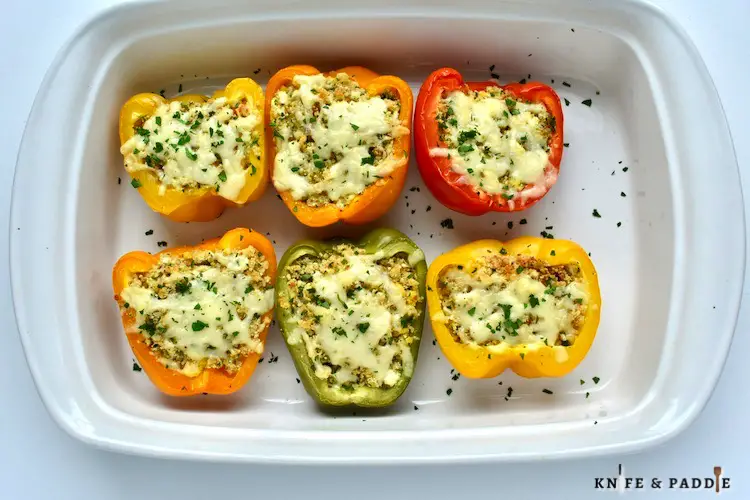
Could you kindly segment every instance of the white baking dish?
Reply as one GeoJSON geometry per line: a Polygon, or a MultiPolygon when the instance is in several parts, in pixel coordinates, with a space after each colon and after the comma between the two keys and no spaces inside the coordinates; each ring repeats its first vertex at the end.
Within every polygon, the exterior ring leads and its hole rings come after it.
{"type": "Polygon", "coordinates": [[[706,70],[685,34],[658,10],[636,1],[444,1],[425,9],[397,0],[384,0],[365,6],[342,0],[273,2],[266,5],[186,0],[123,6],[87,24],[59,54],[37,96],[22,143],[13,191],[11,253],[13,294],[20,333],[38,390],[55,420],[73,436],[105,448],[162,456],[265,462],[372,463],[507,460],[564,457],[634,450],[663,441],[685,428],[703,407],[720,373],[734,329],[744,269],[744,223],[738,170],[722,109],[706,70]],[[586,246],[599,270],[604,303],[599,333],[589,356],[573,374],[561,380],[525,380],[509,374],[490,381],[452,380],[451,368],[434,344],[428,324],[414,380],[398,404],[388,410],[322,412],[303,391],[276,327],[271,332],[264,361],[249,384],[235,396],[177,399],[161,396],[142,373],[135,372],[112,295],[110,273],[117,256],[132,249],[157,250],[157,241],[189,245],[239,225],[270,233],[279,254],[300,237],[361,234],[366,228],[307,229],[296,222],[271,189],[262,200],[210,223],[174,224],[151,212],[128,182],[119,153],[116,126],[120,105],[138,91],[202,91],[216,88],[236,76],[251,75],[263,84],[276,69],[292,63],[314,64],[326,70],[355,63],[408,79],[416,92],[422,79],[437,66],[454,66],[469,79],[488,79],[491,64],[504,80],[528,77],[550,83],[571,103],[564,108],[566,148],[559,182],[542,202],[525,213],[469,218],[448,212],[426,191],[414,164],[403,197],[386,217],[371,226],[392,226],[405,232],[423,247],[429,261],[448,248],[479,238],[506,238],[546,231],[586,246]],[[440,226],[448,216],[455,222],[452,230],[440,226]]]}

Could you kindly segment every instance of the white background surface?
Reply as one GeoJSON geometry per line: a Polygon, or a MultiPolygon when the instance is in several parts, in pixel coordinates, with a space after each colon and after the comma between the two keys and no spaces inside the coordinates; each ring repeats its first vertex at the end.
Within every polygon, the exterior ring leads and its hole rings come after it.
{"type": "MultiPolygon", "coordinates": [[[[68,6],[53,0],[35,0],[8,4],[0,17],[0,88],[4,98],[0,129],[0,222],[0,323],[4,348],[0,350],[0,378],[4,383],[4,397],[0,406],[0,498],[202,498],[216,495],[254,498],[337,497],[380,498],[421,497],[444,498],[480,495],[485,498],[534,498],[553,494],[555,498],[598,498],[616,493],[594,490],[594,476],[616,475],[618,463],[623,463],[626,475],[652,477],[712,476],[713,466],[720,465],[731,479],[731,488],[721,494],[733,498],[750,498],[746,421],[750,421],[750,403],[747,386],[750,381],[750,342],[747,329],[750,324],[750,306],[743,308],[728,362],[715,392],[704,412],[686,432],[663,446],[635,455],[563,462],[448,467],[356,468],[281,467],[208,464],[156,460],[112,454],[90,448],[65,435],[51,420],[39,400],[24,359],[13,318],[7,274],[7,216],[15,157],[30,106],[43,75],[61,45],[81,23],[117,0],[80,0],[68,6]]],[[[724,104],[744,178],[750,176],[750,126],[747,118],[750,107],[746,81],[750,76],[750,59],[746,55],[750,40],[746,24],[750,16],[750,0],[725,0],[720,6],[701,0],[652,0],[673,15],[689,33],[708,66],[724,104]]],[[[713,491],[648,490],[629,495],[658,498],[709,498],[713,491]]]]}

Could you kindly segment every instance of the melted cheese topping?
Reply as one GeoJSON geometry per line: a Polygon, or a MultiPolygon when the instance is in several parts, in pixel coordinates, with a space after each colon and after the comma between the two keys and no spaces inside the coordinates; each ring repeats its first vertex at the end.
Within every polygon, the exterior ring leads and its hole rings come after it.
{"type": "Polygon", "coordinates": [[[188,376],[196,376],[205,368],[224,368],[230,372],[235,371],[244,355],[263,352],[263,344],[259,336],[270,320],[262,317],[272,309],[275,295],[265,274],[268,263],[253,251],[237,253],[206,252],[190,261],[166,255],[162,256],[156,269],[132,282],[120,294],[126,308],[134,308],[136,318],[133,331],[142,334],[146,342],[164,365],[188,376]]]}
{"type": "Polygon", "coordinates": [[[407,292],[403,286],[394,280],[388,270],[378,263],[382,255],[350,254],[342,257],[340,269],[334,273],[316,270],[310,273],[305,288],[316,301],[308,304],[305,312],[296,311],[293,321],[297,326],[287,340],[292,344],[303,342],[313,365],[315,376],[335,385],[353,387],[358,384],[370,387],[391,387],[413,372],[414,361],[410,348],[413,337],[404,334],[417,314],[415,292],[407,292]],[[316,319],[312,325],[306,323],[304,317],[311,315],[316,319]]]}
{"type": "Polygon", "coordinates": [[[140,127],[136,127],[134,136],[121,146],[121,152],[125,158],[125,167],[128,172],[149,171],[156,175],[160,183],[160,194],[164,195],[168,187],[178,189],[212,187],[224,198],[236,200],[246,182],[248,168],[252,175],[257,170],[248,160],[248,156],[260,159],[261,152],[259,145],[261,117],[252,101],[242,101],[233,105],[222,97],[202,103],[185,103],[174,101],[160,105],[151,117],[146,118],[140,127]]]}
{"type": "Polygon", "coordinates": [[[496,272],[488,276],[476,276],[457,268],[451,268],[443,275],[443,282],[449,284],[450,291],[441,302],[442,314],[438,319],[451,325],[453,332],[461,343],[472,345],[487,345],[501,347],[508,345],[569,345],[574,342],[577,331],[576,323],[581,319],[589,297],[580,282],[572,281],[560,287],[546,284],[524,272],[523,267],[517,267],[520,272],[507,275],[496,272]]]}
{"type": "Polygon", "coordinates": [[[399,117],[400,104],[396,100],[381,96],[371,96],[344,73],[329,78],[321,74],[310,76],[299,75],[294,77],[292,85],[279,90],[272,100],[271,115],[277,151],[274,163],[273,181],[277,190],[290,192],[294,200],[303,200],[313,206],[334,202],[343,207],[369,186],[392,172],[402,159],[393,157],[393,139],[409,133],[401,124],[399,117]]]}
{"type": "Polygon", "coordinates": [[[508,96],[499,89],[490,88],[477,92],[452,92],[441,102],[437,119],[441,129],[441,139],[447,147],[433,148],[430,152],[433,157],[450,157],[452,169],[462,175],[462,180],[480,191],[493,195],[502,195],[508,199],[527,185],[542,182],[548,161],[548,144],[550,129],[554,127],[554,120],[543,105],[538,103],[527,103],[508,96]]]}

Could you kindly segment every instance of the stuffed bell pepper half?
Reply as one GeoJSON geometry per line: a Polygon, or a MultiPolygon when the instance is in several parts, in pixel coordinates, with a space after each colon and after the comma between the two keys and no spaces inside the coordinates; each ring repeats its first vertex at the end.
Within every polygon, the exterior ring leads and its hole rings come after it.
{"type": "Polygon", "coordinates": [[[208,221],[218,217],[227,206],[240,206],[257,199],[262,195],[268,183],[269,174],[264,161],[264,97],[261,87],[248,77],[232,80],[223,90],[218,91],[210,98],[200,95],[185,95],[172,99],[166,99],[158,94],[144,93],[133,96],[122,106],[119,123],[119,133],[125,168],[132,178],[131,185],[136,188],[151,209],[179,222],[208,221]]]}
{"type": "Polygon", "coordinates": [[[601,300],[596,270],[585,251],[574,242],[533,237],[522,237],[505,243],[494,240],[480,240],[457,248],[437,258],[430,266],[427,281],[428,304],[431,323],[438,343],[451,364],[464,376],[472,378],[491,378],[508,368],[523,377],[561,377],[572,371],[585,357],[596,335],[600,314],[601,300]]]}
{"type": "Polygon", "coordinates": [[[251,376],[258,362],[272,318],[274,299],[273,288],[276,270],[276,259],[272,245],[265,237],[251,230],[240,228],[229,231],[221,238],[205,242],[198,246],[172,248],[153,255],[139,250],[122,256],[113,268],[113,288],[128,341],[138,362],[155,386],[168,395],[183,396],[205,393],[214,394],[229,394],[241,388],[251,376]]]}
{"type": "Polygon", "coordinates": [[[509,212],[523,210],[537,203],[557,180],[563,150],[563,116],[559,97],[550,87],[538,82],[516,83],[500,86],[494,82],[465,82],[459,72],[450,68],[443,68],[432,73],[423,84],[418,96],[414,121],[415,149],[420,172],[427,187],[442,204],[455,211],[470,215],[480,215],[490,211],[509,212]]]}
{"type": "Polygon", "coordinates": [[[395,76],[381,76],[363,67],[349,67],[323,74],[312,66],[291,66],[277,72],[269,81],[266,98],[268,158],[271,163],[273,183],[285,204],[301,223],[314,227],[326,226],[341,221],[353,224],[362,224],[381,217],[395,202],[405,182],[408,167],[413,98],[409,85],[395,76]]]}
{"type": "Polygon", "coordinates": [[[369,233],[360,240],[302,241],[288,249],[281,259],[276,291],[280,327],[300,377],[308,393],[320,404],[331,406],[355,405],[365,407],[379,407],[391,404],[404,392],[415,370],[424,319],[426,263],[423,252],[406,236],[392,229],[379,229],[369,233]]]}

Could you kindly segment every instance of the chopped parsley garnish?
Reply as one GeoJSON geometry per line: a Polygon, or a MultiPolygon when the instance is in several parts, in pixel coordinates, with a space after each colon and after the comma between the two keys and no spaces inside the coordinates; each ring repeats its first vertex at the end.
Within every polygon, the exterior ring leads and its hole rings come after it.
{"type": "Polygon", "coordinates": [[[133,188],[138,188],[142,186],[142,185],[138,179],[132,179],[131,184],[133,188]]]}
{"type": "Polygon", "coordinates": [[[188,293],[191,287],[191,283],[188,281],[187,277],[182,279],[184,280],[178,281],[175,285],[175,289],[178,293],[183,294],[184,294],[188,293]]]}
{"type": "Polygon", "coordinates": [[[195,333],[196,332],[200,331],[209,326],[209,325],[199,320],[192,323],[192,329],[195,333]]]}
{"type": "Polygon", "coordinates": [[[190,150],[191,149],[186,148],[185,151],[186,156],[191,160],[194,161],[196,161],[198,157],[198,155],[190,150]]]}
{"type": "Polygon", "coordinates": [[[597,209],[593,209],[592,214],[593,217],[597,218],[601,218],[601,216],[597,209]]]}
{"type": "Polygon", "coordinates": [[[530,307],[537,307],[540,303],[539,299],[534,295],[532,294],[530,295],[529,296],[529,303],[530,307]]]}
{"type": "Polygon", "coordinates": [[[355,131],[359,129],[360,127],[352,123],[353,124],[350,124],[352,129],[355,131]]]}
{"type": "Polygon", "coordinates": [[[473,146],[468,144],[463,144],[457,147],[457,149],[460,154],[466,154],[474,150],[473,146]]]}
{"type": "Polygon", "coordinates": [[[591,99],[587,99],[582,101],[582,104],[587,106],[590,107],[591,107],[592,103],[592,101],[591,99]]]}
{"type": "Polygon", "coordinates": [[[595,384],[598,384],[600,380],[601,379],[597,376],[595,376],[591,379],[593,380],[595,384]]]}
{"type": "Polygon", "coordinates": [[[142,370],[142,369],[138,363],[134,362],[133,361],[132,370],[132,371],[139,372],[143,371],[142,370]]]}
{"type": "Polygon", "coordinates": [[[473,308],[469,309],[468,314],[473,317],[475,315],[476,311],[476,307],[471,307],[473,308]]]}
{"type": "Polygon", "coordinates": [[[370,165],[374,165],[375,159],[375,157],[371,155],[372,156],[364,157],[361,160],[361,165],[369,164],[370,165]]]}
{"type": "Polygon", "coordinates": [[[440,224],[442,228],[449,229],[454,229],[454,226],[453,221],[450,217],[446,219],[442,220],[440,224]]]}
{"type": "Polygon", "coordinates": [[[225,182],[227,181],[227,177],[226,172],[222,170],[218,175],[219,180],[223,182],[225,182]]]}
{"type": "Polygon", "coordinates": [[[471,130],[467,131],[460,131],[458,139],[459,143],[462,143],[467,141],[467,140],[476,138],[477,134],[477,130],[471,130]]]}
{"type": "Polygon", "coordinates": [[[150,335],[154,335],[156,332],[156,325],[151,317],[147,317],[144,323],[139,326],[139,330],[142,330],[150,335]]]}
{"type": "Polygon", "coordinates": [[[366,322],[362,323],[357,324],[357,326],[358,330],[362,333],[364,333],[369,329],[370,323],[366,322]]]}

